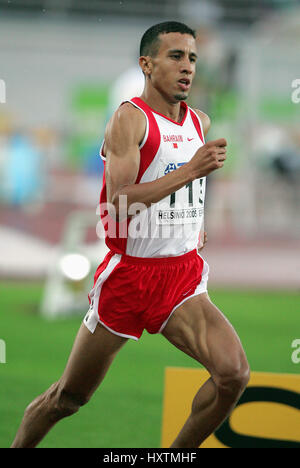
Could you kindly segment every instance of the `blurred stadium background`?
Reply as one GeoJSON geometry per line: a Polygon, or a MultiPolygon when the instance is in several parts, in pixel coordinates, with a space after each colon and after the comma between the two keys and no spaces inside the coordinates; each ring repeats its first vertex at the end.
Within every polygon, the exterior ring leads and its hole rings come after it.
{"type": "MultiPolygon", "coordinates": [[[[185,22],[198,31],[199,60],[197,74],[189,103],[210,115],[213,124],[207,139],[227,138],[229,155],[225,169],[209,177],[205,221],[209,242],[203,253],[211,268],[210,283],[211,296],[234,324],[242,338],[253,370],[299,373],[299,366],[291,361],[291,342],[300,336],[299,315],[300,259],[300,132],[299,127],[300,105],[292,100],[292,81],[299,78],[300,2],[296,0],[185,0],[123,0],[0,0],[0,338],[6,342],[6,365],[1,365],[0,412],[0,446],[9,446],[26,405],[60,375],[80,322],[88,307],[87,296],[94,272],[106,252],[97,211],[102,179],[103,166],[98,154],[106,122],[121,100],[139,94],[143,85],[142,75],[137,66],[139,41],[144,31],[157,21],[174,20],[185,22]]],[[[170,348],[161,338],[145,335],[140,343],[127,343],[94,400],[70,421],[62,421],[40,446],[46,447],[159,447],[160,439],[164,366],[196,366],[191,359],[170,348]]]]}

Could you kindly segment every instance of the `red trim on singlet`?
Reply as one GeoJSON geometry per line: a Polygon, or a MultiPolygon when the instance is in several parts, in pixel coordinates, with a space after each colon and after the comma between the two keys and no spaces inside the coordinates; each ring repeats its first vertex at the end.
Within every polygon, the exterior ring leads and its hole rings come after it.
{"type": "Polygon", "coordinates": [[[204,145],[204,136],[203,136],[201,127],[198,115],[191,109],[190,108],[190,112],[192,120],[199,136],[203,143],[204,145]]]}
{"type": "Polygon", "coordinates": [[[161,139],[159,128],[155,119],[153,115],[152,110],[146,103],[137,97],[130,100],[142,109],[146,113],[148,120],[149,127],[148,132],[148,136],[146,142],[140,150],[140,165],[138,174],[135,184],[139,183],[143,175],[153,160],[159,148],[161,139]]]}
{"type": "Polygon", "coordinates": [[[145,112],[147,111],[152,113],[153,112],[159,115],[173,123],[182,127],[186,119],[188,112],[188,108],[187,104],[183,101],[180,102],[180,106],[185,110],[185,113],[181,122],[178,122],[153,109],[141,99],[139,98],[133,98],[132,101],[134,102],[142,108],[145,112]]]}

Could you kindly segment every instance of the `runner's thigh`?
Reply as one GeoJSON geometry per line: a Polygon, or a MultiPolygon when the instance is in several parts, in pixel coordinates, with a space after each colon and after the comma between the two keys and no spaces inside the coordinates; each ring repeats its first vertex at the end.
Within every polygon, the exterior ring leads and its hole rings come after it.
{"type": "Polygon", "coordinates": [[[60,383],[64,390],[73,394],[83,395],[85,399],[89,399],[92,394],[102,381],[109,367],[120,348],[127,342],[127,338],[120,337],[111,333],[100,324],[97,325],[94,333],[90,332],[83,323],[82,323],[75,340],[70,356],[63,374],[60,380],[60,383]]]}
{"type": "Polygon", "coordinates": [[[168,340],[178,348],[195,359],[206,367],[210,371],[212,376],[216,376],[230,374],[235,371],[239,371],[243,367],[247,368],[247,360],[239,338],[233,327],[228,320],[216,306],[211,301],[207,293],[203,293],[188,300],[175,310],[168,322],[162,333],[168,340]]]}

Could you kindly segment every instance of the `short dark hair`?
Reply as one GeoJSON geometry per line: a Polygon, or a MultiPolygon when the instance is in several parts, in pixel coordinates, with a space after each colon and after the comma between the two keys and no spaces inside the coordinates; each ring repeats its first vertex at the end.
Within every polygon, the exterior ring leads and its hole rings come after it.
{"type": "Polygon", "coordinates": [[[197,33],[186,25],[182,23],[174,21],[167,21],[152,26],[143,34],[140,45],[140,56],[150,56],[154,57],[157,53],[159,48],[159,35],[162,34],[174,32],[178,32],[182,34],[189,34],[195,38],[197,33]]]}

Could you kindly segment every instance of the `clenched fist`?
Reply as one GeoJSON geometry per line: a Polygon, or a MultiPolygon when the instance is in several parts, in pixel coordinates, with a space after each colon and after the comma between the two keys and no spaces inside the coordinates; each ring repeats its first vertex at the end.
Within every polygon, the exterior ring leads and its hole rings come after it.
{"type": "Polygon", "coordinates": [[[222,168],[226,159],[226,149],[227,143],[224,137],[213,141],[210,141],[200,148],[197,151],[193,157],[188,164],[191,171],[195,174],[195,178],[199,178],[207,176],[208,174],[217,169],[222,168]]]}

